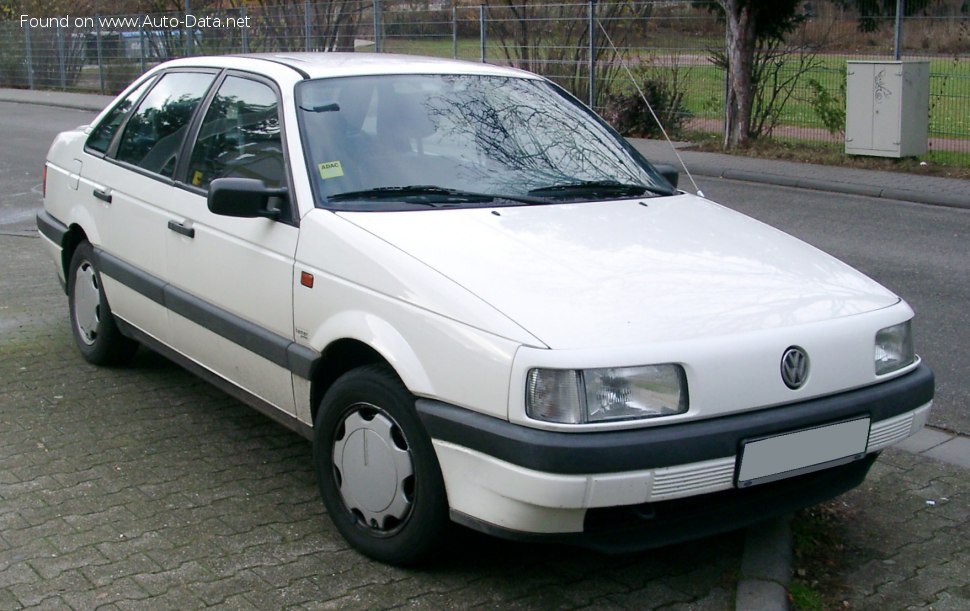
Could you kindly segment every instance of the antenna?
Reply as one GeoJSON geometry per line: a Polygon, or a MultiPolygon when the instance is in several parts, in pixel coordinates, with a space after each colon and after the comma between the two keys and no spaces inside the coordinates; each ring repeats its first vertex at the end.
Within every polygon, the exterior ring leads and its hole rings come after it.
{"type": "MultiPolygon", "coordinates": [[[[679,152],[673,144],[665,128],[629,68],[625,62],[621,62],[621,65],[627,74],[636,90],[645,103],[650,113],[660,129],[663,136],[673,151],[685,173],[693,186],[698,196],[703,197],[705,196],[698,186],[679,152]]],[[[597,23],[607,40],[615,54],[619,57],[620,53],[602,23],[597,19],[597,23]]]]}

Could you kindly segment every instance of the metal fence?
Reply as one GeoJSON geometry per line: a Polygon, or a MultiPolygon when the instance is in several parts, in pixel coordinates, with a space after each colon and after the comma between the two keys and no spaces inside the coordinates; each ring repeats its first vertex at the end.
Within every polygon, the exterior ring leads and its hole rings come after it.
{"type": "MultiPolygon", "coordinates": [[[[388,52],[440,56],[511,65],[540,73],[560,83],[627,133],[653,135],[651,120],[635,94],[631,74],[674,133],[722,133],[725,75],[722,63],[726,26],[704,3],[688,0],[533,2],[507,0],[486,5],[454,5],[428,0],[298,0],[276,6],[253,3],[235,9],[195,9],[185,0],[183,10],[145,14],[28,15],[0,24],[0,86],[115,93],[151,66],[170,58],[199,54],[302,51],[388,52]]],[[[759,66],[754,128],[760,137],[839,147],[844,137],[846,60],[893,60],[894,17],[862,19],[837,3],[821,0],[803,5],[811,12],[783,45],[769,50],[759,66]]],[[[904,60],[922,59],[931,62],[929,160],[956,165],[970,165],[970,16],[962,0],[937,0],[933,14],[902,19],[901,55],[904,60]]]]}

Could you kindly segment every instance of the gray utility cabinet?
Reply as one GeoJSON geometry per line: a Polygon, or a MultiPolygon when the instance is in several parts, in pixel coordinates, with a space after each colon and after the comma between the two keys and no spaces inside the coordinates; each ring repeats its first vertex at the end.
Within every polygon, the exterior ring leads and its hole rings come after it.
{"type": "Polygon", "coordinates": [[[929,105],[929,61],[849,61],[847,67],[845,150],[847,154],[892,157],[904,157],[924,154],[927,150],[929,105]]]}

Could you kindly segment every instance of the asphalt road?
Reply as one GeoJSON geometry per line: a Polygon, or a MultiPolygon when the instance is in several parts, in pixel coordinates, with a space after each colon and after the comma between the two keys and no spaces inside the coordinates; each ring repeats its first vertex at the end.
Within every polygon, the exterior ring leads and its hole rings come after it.
{"type": "MultiPolygon", "coordinates": [[[[840,258],[876,279],[907,300],[918,311],[915,326],[917,350],[937,373],[937,399],[929,424],[966,435],[970,434],[970,370],[966,358],[970,344],[970,211],[863,197],[827,193],[758,184],[700,178],[700,186],[710,198],[784,230],[840,258]]],[[[0,233],[19,233],[33,230],[33,217],[41,202],[41,164],[55,133],[92,120],[94,113],[33,105],[0,102],[0,233]]]]}
{"type": "Polygon", "coordinates": [[[35,229],[34,216],[39,207],[42,197],[42,177],[43,161],[56,133],[90,122],[96,113],[35,105],[8,103],[0,103],[0,233],[18,233],[35,229]]]}

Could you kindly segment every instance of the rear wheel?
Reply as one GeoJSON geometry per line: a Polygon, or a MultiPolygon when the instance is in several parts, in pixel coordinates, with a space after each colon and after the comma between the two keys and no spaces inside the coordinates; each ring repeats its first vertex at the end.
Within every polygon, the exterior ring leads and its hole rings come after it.
{"type": "Polygon", "coordinates": [[[88,361],[97,365],[117,364],[129,359],[137,348],[137,343],[121,334],[106,299],[99,272],[96,266],[93,249],[88,242],[84,241],[78,245],[73,254],[69,269],[67,285],[71,325],[76,343],[83,357],[88,361]]]}
{"type": "Polygon", "coordinates": [[[427,559],[440,544],[449,525],[446,494],[437,460],[430,440],[414,411],[414,398],[390,370],[380,367],[367,366],[350,371],[336,381],[323,398],[316,419],[314,439],[314,461],[323,500],[337,529],[356,549],[377,560],[398,565],[412,564],[427,559]]]}

